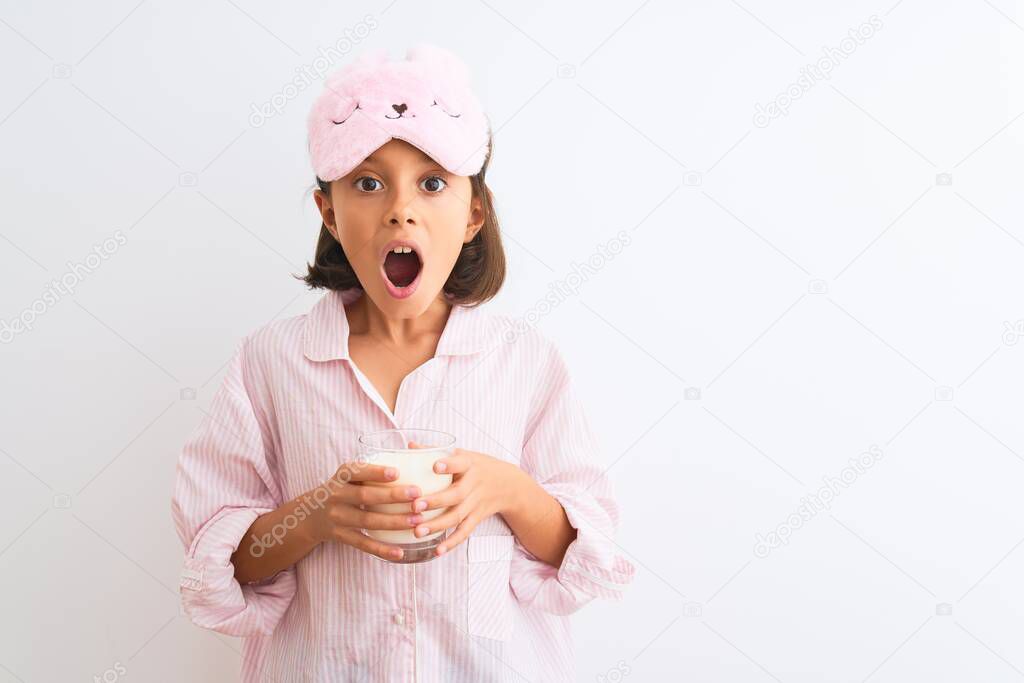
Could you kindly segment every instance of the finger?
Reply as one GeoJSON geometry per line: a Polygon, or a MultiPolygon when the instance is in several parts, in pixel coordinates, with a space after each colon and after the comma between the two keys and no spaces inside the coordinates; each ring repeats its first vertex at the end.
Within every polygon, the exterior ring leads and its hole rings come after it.
{"type": "Polygon", "coordinates": [[[435,518],[428,520],[416,527],[414,533],[418,538],[440,530],[449,528],[457,525],[464,519],[465,515],[464,511],[459,506],[449,509],[435,518]]]}
{"type": "Polygon", "coordinates": [[[465,499],[466,493],[464,489],[456,483],[442,490],[414,500],[411,509],[416,512],[451,507],[456,505],[465,499]]]}
{"type": "Polygon", "coordinates": [[[342,487],[336,494],[338,499],[351,505],[373,505],[389,503],[410,502],[409,510],[412,511],[411,501],[422,495],[422,489],[416,485],[406,486],[383,486],[355,483],[342,487]]]}
{"type": "Polygon", "coordinates": [[[455,531],[446,538],[436,549],[436,554],[441,555],[449,551],[467,539],[478,523],[475,515],[470,515],[457,527],[455,531]]]}
{"type": "Polygon", "coordinates": [[[392,545],[378,541],[358,531],[345,529],[336,532],[336,538],[341,542],[368,553],[379,557],[386,560],[392,560],[401,559],[403,553],[402,549],[392,545]]]}
{"type": "Polygon", "coordinates": [[[453,474],[461,474],[466,472],[469,468],[471,464],[471,460],[469,456],[462,451],[457,449],[455,454],[437,460],[434,464],[434,470],[436,473],[453,474]]]}
{"type": "Polygon", "coordinates": [[[344,463],[337,471],[333,479],[337,483],[364,481],[387,482],[396,480],[399,475],[397,468],[357,462],[344,463]]]}
{"type": "Polygon", "coordinates": [[[423,521],[423,516],[419,514],[404,513],[388,513],[363,510],[354,507],[342,506],[335,513],[335,521],[343,526],[369,530],[406,530],[415,526],[423,521]]]}

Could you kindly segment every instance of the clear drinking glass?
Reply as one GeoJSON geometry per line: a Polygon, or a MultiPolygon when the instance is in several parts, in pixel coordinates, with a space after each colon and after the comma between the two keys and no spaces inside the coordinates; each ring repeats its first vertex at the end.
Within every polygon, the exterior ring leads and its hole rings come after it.
{"type": "MultiPolygon", "coordinates": [[[[452,474],[436,474],[433,469],[434,461],[454,454],[456,440],[453,435],[435,430],[410,428],[406,429],[390,429],[361,434],[358,439],[359,456],[362,461],[386,467],[396,467],[399,478],[390,482],[363,482],[363,485],[390,487],[417,485],[424,497],[448,487],[452,482],[452,474]],[[409,441],[415,442],[419,448],[409,448],[409,441]]],[[[364,533],[372,538],[403,548],[402,559],[385,561],[404,564],[430,561],[436,557],[436,548],[448,535],[448,529],[440,530],[421,538],[415,536],[413,528],[394,530],[363,529],[364,533]]],[[[412,513],[410,502],[363,505],[366,510],[387,513],[412,513]]],[[[441,514],[448,508],[441,508],[421,512],[425,522],[441,514]]]]}

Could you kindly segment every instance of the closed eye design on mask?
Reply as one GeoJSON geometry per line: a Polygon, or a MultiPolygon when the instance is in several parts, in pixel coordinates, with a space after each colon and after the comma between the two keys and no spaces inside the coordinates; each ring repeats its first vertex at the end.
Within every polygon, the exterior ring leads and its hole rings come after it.
{"type": "Polygon", "coordinates": [[[351,113],[346,118],[341,121],[334,121],[332,118],[332,124],[339,125],[343,123],[349,119],[356,111],[360,109],[358,102],[355,107],[351,113]]]}
{"type": "MultiPolygon", "coordinates": [[[[452,114],[450,113],[442,107],[442,111],[443,111],[451,117],[454,118],[458,118],[462,115],[460,114],[452,114]]],[[[431,106],[440,106],[436,100],[436,98],[431,106]]]]}

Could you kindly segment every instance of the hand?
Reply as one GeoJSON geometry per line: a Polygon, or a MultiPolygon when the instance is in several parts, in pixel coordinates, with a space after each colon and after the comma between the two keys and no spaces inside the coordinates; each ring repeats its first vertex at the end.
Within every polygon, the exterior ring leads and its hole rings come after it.
{"type": "MultiPolygon", "coordinates": [[[[465,540],[479,522],[493,514],[501,513],[511,508],[514,502],[515,484],[523,471],[507,462],[482,453],[456,448],[453,455],[439,459],[433,467],[436,473],[451,473],[453,477],[452,485],[440,491],[414,500],[412,508],[415,512],[444,508],[448,508],[444,513],[422,523],[414,532],[418,538],[446,528],[457,527],[454,532],[439,545],[436,551],[437,555],[441,555],[465,540]]],[[[423,448],[418,443],[410,442],[410,448],[423,448]]]]}
{"type": "Polygon", "coordinates": [[[330,480],[310,494],[314,500],[326,499],[314,514],[314,535],[318,542],[334,540],[388,560],[401,559],[403,552],[401,548],[374,539],[362,533],[360,529],[381,530],[408,530],[424,520],[422,514],[372,512],[362,509],[363,505],[409,502],[422,494],[419,486],[383,486],[365,485],[369,482],[390,482],[398,478],[399,474],[396,468],[357,462],[352,462],[341,466],[330,480]]]}

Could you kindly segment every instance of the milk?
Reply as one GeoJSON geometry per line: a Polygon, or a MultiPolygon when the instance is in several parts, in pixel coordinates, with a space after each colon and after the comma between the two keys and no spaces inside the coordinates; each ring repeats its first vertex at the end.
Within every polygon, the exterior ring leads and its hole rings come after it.
{"type": "MultiPolygon", "coordinates": [[[[366,459],[373,464],[385,467],[395,467],[399,474],[398,479],[388,482],[363,482],[363,485],[404,488],[411,485],[419,486],[423,497],[445,489],[452,484],[452,474],[436,474],[433,469],[434,462],[451,454],[451,449],[414,449],[370,451],[366,459]]],[[[391,530],[365,529],[366,533],[371,537],[386,543],[399,544],[421,543],[438,538],[445,533],[445,528],[421,537],[416,536],[413,527],[405,530],[391,530]]],[[[398,503],[390,503],[364,506],[368,510],[376,512],[413,514],[410,501],[398,503]]],[[[442,514],[447,508],[425,510],[421,514],[425,522],[442,514]]]]}

